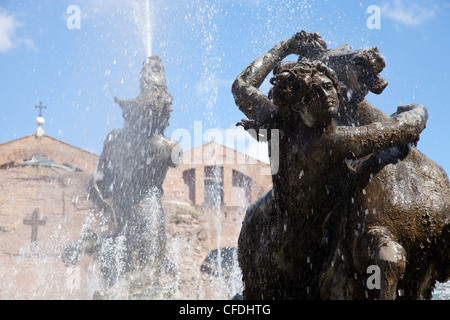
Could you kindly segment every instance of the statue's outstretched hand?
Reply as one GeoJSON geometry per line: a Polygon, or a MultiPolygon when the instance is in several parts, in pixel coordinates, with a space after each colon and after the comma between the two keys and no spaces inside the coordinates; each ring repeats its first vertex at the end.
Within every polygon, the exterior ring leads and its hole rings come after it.
{"type": "Polygon", "coordinates": [[[405,128],[404,131],[408,127],[413,127],[412,134],[410,135],[414,137],[412,143],[416,144],[419,139],[420,133],[426,128],[426,124],[428,119],[428,114],[427,110],[423,105],[417,104],[411,104],[404,106],[399,106],[396,113],[390,116],[400,123],[405,128]]]}
{"type": "Polygon", "coordinates": [[[400,106],[397,108],[397,112],[390,116],[400,121],[408,121],[418,126],[418,127],[422,127],[422,131],[425,127],[426,123],[428,119],[428,114],[427,110],[423,105],[417,104],[409,104],[411,105],[400,106]]]}
{"type": "Polygon", "coordinates": [[[257,128],[257,126],[256,121],[252,120],[248,120],[244,119],[243,120],[237,123],[236,126],[237,127],[242,126],[246,131],[248,130],[257,128]]]}
{"type": "Polygon", "coordinates": [[[325,42],[321,37],[319,33],[315,32],[309,33],[303,30],[295,34],[292,38],[287,40],[288,44],[289,52],[291,54],[298,54],[296,55],[311,57],[327,51],[327,46],[325,42]]]}

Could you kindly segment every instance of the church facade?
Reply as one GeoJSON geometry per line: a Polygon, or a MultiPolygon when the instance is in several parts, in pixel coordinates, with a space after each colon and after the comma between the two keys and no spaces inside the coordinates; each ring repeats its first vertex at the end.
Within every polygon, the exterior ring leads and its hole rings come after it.
{"type": "MultiPolygon", "coordinates": [[[[35,134],[0,144],[0,201],[0,299],[90,299],[95,290],[101,289],[104,284],[98,265],[93,257],[83,257],[75,268],[66,268],[60,257],[63,248],[89,230],[109,234],[109,217],[97,208],[89,198],[87,190],[88,182],[96,170],[99,156],[43,134],[35,134]]],[[[216,143],[210,143],[185,152],[182,163],[176,168],[170,168],[163,186],[164,191],[163,204],[166,216],[166,227],[168,246],[178,267],[180,280],[176,297],[191,299],[228,298],[227,293],[217,290],[213,276],[201,272],[202,263],[212,250],[235,247],[246,208],[271,188],[270,166],[216,143]]]]}
{"type": "Polygon", "coordinates": [[[95,219],[99,216],[93,204],[89,199],[86,187],[90,176],[95,172],[98,156],[48,136],[31,135],[16,140],[0,144],[0,218],[0,299],[40,299],[64,297],[68,299],[81,299],[89,294],[85,289],[92,280],[88,277],[81,277],[81,273],[88,275],[90,261],[76,269],[66,269],[60,258],[62,248],[81,234],[86,227],[96,227],[97,223],[88,224],[89,219],[95,219]]]}

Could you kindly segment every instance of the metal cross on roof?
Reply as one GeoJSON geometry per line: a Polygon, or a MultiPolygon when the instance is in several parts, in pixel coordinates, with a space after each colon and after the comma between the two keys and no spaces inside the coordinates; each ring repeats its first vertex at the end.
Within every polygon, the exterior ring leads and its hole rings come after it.
{"type": "Polygon", "coordinates": [[[44,116],[42,114],[42,109],[46,109],[47,107],[42,105],[42,101],[40,101],[40,104],[34,107],[37,109],[40,109],[39,117],[40,117],[44,116]]]}

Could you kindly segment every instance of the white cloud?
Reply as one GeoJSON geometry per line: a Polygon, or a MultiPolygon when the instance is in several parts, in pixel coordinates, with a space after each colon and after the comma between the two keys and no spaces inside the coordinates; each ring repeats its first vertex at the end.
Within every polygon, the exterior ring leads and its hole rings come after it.
{"type": "Polygon", "coordinates": [[[435,4],[431,4],[427,6],[417,3],[412,3],[409,0],[406,5],[402,0],[394,0],[393,3],[385,3],[382,8],[382,16],[388,18],[406,26],[414,27],[418,26],[434,17],[440,8],[435,4]]]}
{"type": "Polygon", "coordinates": [[[13,48],[13,43],[11,38],[14,32],[15,26],[16,28],[16,23],[13,17],[12,16],[8,16],[4,10],[0,8],[0,52],[5,52],[13,48]]]}
{"type": "Polygon", "coordinates": [[[0,7],[0,53],[5,53],[10,50],[14,48],[23,44],[30,49],[37,50],[37,49],[33,41],[29,39],[16,37],[15,34],[16,29],[23,26],[21,22],[15,19],[13,15],[8,15],[4,9],[0,7]]]}

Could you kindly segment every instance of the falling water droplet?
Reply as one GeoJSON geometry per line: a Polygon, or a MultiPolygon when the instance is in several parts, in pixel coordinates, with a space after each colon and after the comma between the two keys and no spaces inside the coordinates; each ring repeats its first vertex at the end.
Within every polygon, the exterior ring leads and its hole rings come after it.
{"type": "Polygon", "coordinates": [[[301,179],[304,175],[304,170],[302,170],[299,175],[299,179],[301,179]]]}

